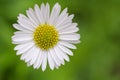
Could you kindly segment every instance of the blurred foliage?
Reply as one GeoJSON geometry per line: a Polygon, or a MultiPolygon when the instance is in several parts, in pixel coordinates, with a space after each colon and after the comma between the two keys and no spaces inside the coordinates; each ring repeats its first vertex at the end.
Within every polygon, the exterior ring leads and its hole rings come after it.
{"type": "Polygon", "coordinates": [[[0,80],[120,80],[120,0],[0,0],[0,80]],[[25,14],[25,11],[30,7],[34,8],[34,4],[39,4],[39,6],[42,2],[46,3],[47,2],[49,3],[51,7],[57,2],[59,2],[63,9],[68,6],[68,10],[70,14],[75,14],[75,17],[73,21],[78,23],[80,29],[79,33],[81,34],[81,43],[77,45],[78,49],[76,50],[71,50],[74,52],[74,56],[69,58],[72,61],[66,63],[65,65],[60,67],[59,69],[56,69],[53,71],[51,71],[48,66],[46,72],[42,72],[41,68],[37,70],[35,70],[31,67],[27,67],[25,63],[23,63],[25,62],[20,60],[20,56],[16,56],[16,52],[12,49],[16,46],[11,43],[11,35],[12,37],[13,33],[15,30],[12,26],[12,24],[17,22],[17,17],[19,13],[21,13],[25,14]]]}

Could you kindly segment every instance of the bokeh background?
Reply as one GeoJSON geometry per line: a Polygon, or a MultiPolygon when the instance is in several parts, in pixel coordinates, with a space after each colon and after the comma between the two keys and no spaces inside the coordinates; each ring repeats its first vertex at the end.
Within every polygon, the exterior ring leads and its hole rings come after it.
{"type": "Polygon", "coordinates": [[[120,80],[120,0],[0,0],[0,80],[120,80]],[[31,67],[27,67],[25,63],[25,62],[20,60],[20,56],[16,56],[16,52],[12,49],[16,46],[11,43],[11,35],[12,37],[14,31],[16,31],[12,26],[13,23],[16,23],[17,17],[19,13],[21,13],[25,14],[25,12],[29,7],[33,8],[36,3],[40,5],[43,1],[44,3],[49,2],[50,6],[53,7],[53,5],[57,2],[59,2],[63,9],[68,6],[68,12],[71,14],[75,14],[75,17],[73,21],[78,23],[80,29],[79,33],[81,34],[81,43],[77,45],[75,45],[79,48],[76,50],[71,50],[74,52],[74,56],[70,58],[70,62],[66,62],[66,64],[62,66],[58,69],[53,70],[52,72],[48,66],[46,72],[42,72],[41,68],[37,70],[36,70],[31,67]]]}

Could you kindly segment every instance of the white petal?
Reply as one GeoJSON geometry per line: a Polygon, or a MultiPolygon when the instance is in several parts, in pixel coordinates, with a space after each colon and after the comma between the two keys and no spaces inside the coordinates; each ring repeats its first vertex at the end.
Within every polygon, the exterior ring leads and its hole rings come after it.
{"type": "Polygon", "coordinates": [[[45,71],[47,64],[47,52],[45,50],[43,54],[44,56],[43,55],[42,67],[42,71],[45,71]]]}
{"type": "Polygon", "coordinates": [[[33,23],[32,22],[32,21],[24,15],[23,14],[19,14],[18,19],[18,23],[25,28],[30,30],[33,31],[35,26],[37,26],[33,23]]]}
{"type": "Polygon", "coordinates": [[[19,45],[15,47],[15,50],[18,50],[16,54],[19,55],[24,53],[30,50],[34,45],[35,44],[31,42],[27,42],[29,43],[19,45]]]}
{"type": "Polygon", "coordinates": [[[68,21],[67,21],[68,13],[63,18],[58,24],[56,24],[56,27],[59,28],[65,25],[68,25],[69,23],[72,23],[68,21]],[[66,21],[67,21],[67,22],[66,21]]]}
{"type": "Polygon", "coordinates": [[[25,60],[25,62],[30,62],[31,59],[32,59],[32,56],[33,56],[32,53],[34,53],[34,50],[35,50],[35,46],[33,46],[32,48],[22,55],[21,58],[22,60],[25,60]],[[23,55],[24,55],[24,56],[23,55]],[[23,56],[23,57],[22,57],[23,56]]]}
{"type": "Polygon", "coordinates": [[[15,50],[24,49],[25,47],[32,46],[30,45],[34,43],[31,42],[27,42],[27,43],[17,45],[14,49],[15,50]]]}
{"type": "Polygon", "coordinates": [[[41,5],[41,13],[43,17],[44,23],[46,22],[45,19],[46,15],[46,11],[45,4],[43,2],[41,5]]]}
{"type": "Polygon", "coordinates": [[[31,56],[32,57],[30,63],[30,65],[34,64],[37,59],[39,52],[40,49],[37,47],[35,47],[34,51],[31,56]]]}
{"type": "Polygon", "coordinates": [[[79,40],[80,39],[80,35],[76,33],[72,33],[74,34],[61,34],[59,38],[61,40],[79,40]]]}
{"type": "Polygon", "coordinates": [[[41,11],[38,11],[41,13],[39,13],[41,16],[42,20],[42,24],[47,23],[49,18],[50,12],[50,7],[48,3],[47,3],[45,7],[44,3],[42,3],[41,6],[41,11]]]}
{"type": "Polygon", "coordinates": [[[73,15],[68,16],[68,13],[66,13],[65,18],[64,16],[61,23],[58,24],[60,25],[57,25],[58,28],[70,23],[72,23],[72,18],[75,16],[73,15]]]}
{"type": "Polygon", "coordinates": [[[59,28],[57,28],[59,32],[59,34],[65,34],[77,32],[79,29],[78,27],[77,29],[77,25],[79,24],[75,23],[71,23],[67,24],[59,28]]]}
{"type": "Polygon", "coordinates": [[[65,19],[66,19],[68,15],[67,12],[67,8],[65,8],[61,13],[56,21],[55,27],[56,25],[56,27],[61,24],[64,20],[65,19]]]}
{"type": "Polygon", "coordinates": [[[55,46],[54,48],[55,52],[58,57],[60,61],[63,65],[65,64],[63,54],[62,56],[63,52],[57,47],[59,46],[55,46]]]}
{"type": "Polygon", "coordinates": [[[65,54],[59,46],[59,45],[58,43],[56,49],[59,53],[65,60],[69,62],[69,58],[66,53],[65,54]]]}
{"type": "Polygon", "coordinates": [[[19,14],[18,19],[21,18],[22,19],[26,19],[24,20],[28,22],[28,24],[29,24],[33,27],[36,25],[26,16],[22,14],[19,14]]]}
{"type": "Polygon", "coordinates": [[[35,13],[38,19],[40,24],[44,24],[45,22],[45,21],[43,17],[42,13],[38,5],[36,3],[34,10],[35,8],[35,13]]]}
{"type": "MultiPolygon", "coordinates": [[[[29,54],[30,56],[31,51],[33,51],[33,47],[35,46],[33,46],[28,50],[29,49],[25,50],[22,50],[26,52],[23,52],[23,54],[22,54],[20,59],[23,60],[28,59],[29,54]]],[[[30,61],[26,61],[24,62],[28,62],[30,61]]],[[[18,51],[21,51],[20,54],[22,51],[21,50],[18,51]]]]}
{"type": "Polygon", "coordinates": [[[17,20],[17,21],[21,26],[30,31],[34,31],[34,29],[32,28],[27,24],[23,21],[21,20],[17,20]]]}
{"type": "Polygon", "coordinates": [[[57,25],[57,29],[60,30],[64,28],[70,27],[72,23],[72,20],[68,17],[67,16],[66,14],[66,19],[65,17],[62,23],[59,23],[59,25],[57,25]]]}
{"type": "Polygon", "coordinates": [[[50,54],[49,50],[48,53],[48,62],[51,69],[54,70],[54,65],[55,65],[51,55],[50,54]]]}
{"type": "Polygon", "coordinates": [[[20,44],[23,44],[28,42],[32,42],[32,40],[26,40],[22,41],[12,41],[13,44],[18,44],[16,45],[20,44]]]}
{"type": "Polygon", "coordinates": [[[74,27],[76,28],[66,28],[62,30],[64,31],[59,31],[59,34],[65,34],[74,33],[80,30],[78,29],[80,28],[74,27]]]}
{"type": "Polygon", "coordinates": [[[60,66],[60,62],[57,57],[57,55],[56,55],[54,50],[52,49],[50,49],[50,54],[52,57],[52,58],[54,61],[56,65],[60,66]]]}
{"type": "Polygon", "coordinates": [[[68,17],[70,21],[71,20],[74,18],[74,14],[72,14],[68,17]]]}
{"type": "Polygon", "coordinates": [[[47,2],[46,7],[46,13],[45,20],[47,24],[49,19],[50,13],[50,6],[47,2]]]}
{"type": "Polygon", "coordinates": [[[68,54],[67,56],[64,52],[64,54],[62,54],[65,60],[69,62],[70,60],[68,56],[68,54]]]}
{"type": "Polygon", "coordinates": [[[54,49],[56,53],[56,54],[60,60],[63,60],[63,58],[60,51],[59,50],[58,46],[56,45],[54,48],[54,49]]]}
{"type": "Polygon", "coordinates": [[[31,31],[25,28],[18,24],[13,24],[13,27],[18,30],[20,30],[24,32],[31,32],[31,31]]]}
{"type": "Polygon", "coordinates": [[[77,47],[72,44],[68,42],[64,41],[59,41],[59,45],[60,44],[64,46],[72,49],[77,49],[75,48],[77,47]]]}
{"type": "Polygon", "coordinates": [[[26,35],[20,36],[22,35],[18,36],[14,35],[16,36],[12,36],[12,40],[17,42],[21,41],[25,42],[23,41],[32,41],[33,39],[31,35],[26,35]]]}
{"type": "Polygon", "coordinates": [[[27,15],[32,22],[37,26],[40,24],[35,14],[35,13],[32,8],[28,8],[30,9],[26,11],[27,15]]]}
{"type": "Polygon", "coordinates": [[[40,49],[35,46],[31,48],[32,49],[28,51],[25,59],[25,62],[30,62],[30,65],[34,64],[35,61],[38,55],[39,50],[40,49]]]}
{"type": "Polygon", "coordinates": [[[44,55],[42,50],[41,52],[41,55],[38,62],[37,69],[41,66],[44,59],[44,55]]]}
{"type": "Polygon", "coordinates": [[[68,22],[68,23],[63,24],[57,27],[57,30],[60,32],[62,30],[70,27],[72,23],[68,22]]]}
{"type": "Polygon", "coordinates": [[[66,23],[57,28],[59,32],[60,32],[72,29],[77,28],[75,27],[79,24],[75,23],[67,22],[69,23],[66,23]]]}
{"type": "Polygon", "coordinates": [[[58,29],[59,30],[65,28],[64,26],[68,27],[66,26],[67,24],[69,28],[70,25],[68,25],[72,23],[72,18],[75,16],[73,14],[69,16],[68,17],[68,13],[66,13],[66,15],[62,18],[62,22],[60,22],[56,25],[58,29]]]}
{"type": "Polygon", "coordinates": [[[80,40],[76,40],[72,41],[66,41],[73,44],[77,44],[81,42],[80,40]]]}
{"type": "Polygon", "coordinates": [[[56,64],[55,63],[55,68],[58,69],[60,67],[56,64]]]}
{"type": "Polygon", "coordinates": [[[26,33],[22,32],[24,33],[17,33],[12,37],[32,37],[34,35],[31,33],[26,33]]]}
{"type": "Polygon", "coordinates": [[[61,45],[59,45],[60,49],[67,54],[73,56],[73,52],[67,48],[61,45]]]}
{"type": "Polygon", "coordinates": [[[56,3],[53,8],[51,13],[50,18],[48,22],[50,24],[55,25],[56,18],[57,18],[60,12],[61,8],[61,6],[57,3],[56,3]]]}
{"type": "Polygon", "coordinates": [[[42,52],[43,51],[39,50],[38,56],[36,61],[33,66],[35,68],[39,68],[39,63],[41,65],[40,61],[41,63],[42,61],[41,60],[42,56],[42,52]]]}
{"type": "Polygon", "coordinates": [[[21,31],[17,31],[13,33],[15,34],[13,35],[17,35],[18,33],[18,35],[25,34],[31,34],[32,36],[33,32],[25,32],[21,31]]]}
{"type": "Polygon", "coordinates": [[[30,63],[31,62],[27,62],[27,66],[30,67],[31,66],[30,63]]]}

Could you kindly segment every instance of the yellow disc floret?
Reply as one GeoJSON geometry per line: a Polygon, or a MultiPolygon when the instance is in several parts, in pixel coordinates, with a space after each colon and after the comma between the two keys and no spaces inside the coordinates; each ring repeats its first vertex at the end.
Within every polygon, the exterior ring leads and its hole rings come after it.
{"type": "Polygon", "coordinates": [[[38,26],[34,32],[34,40],[36,45],[43,50],[47,50],[53,47],[57,44],[58,40],[58,33],[54,26],[48,25],[49,24],[46,24],[38,26]]]}

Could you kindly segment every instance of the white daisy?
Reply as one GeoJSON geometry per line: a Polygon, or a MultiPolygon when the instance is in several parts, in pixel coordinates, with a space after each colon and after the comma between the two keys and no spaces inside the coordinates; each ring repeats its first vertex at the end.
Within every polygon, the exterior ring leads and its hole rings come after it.
{"type": "Polygon", "coordinates": [[[27,64],[29,66],[33,65],[33,67],[37,69],[41,66],[41,67],[43,71],[45,70],[47,65],[47,60],[50,67],[50,69],[58,68],[61,64],[65,65],[65,61],[69,61],[69,57],[68,55],[72,56],[73,54],[73,52],[69,49],[76,49],[76,48],[73,44],[79,43],[80,35],[75,32],[78,32],[79,30],[78,26],[77,28],[77,23],[72,23],[72,20],[74,16],[73,14],[68,16],[67,9],[66,7],[62,12],[61,10],[61,6],[57,3],[56,3],[50,13],[50,7],[48,3],[46,5],[42,3],[40,7],[36,4],[34,8],[35,9],[29,8],[30,9],[26,11],[27,16],[23,15],[24,14],[19,14],[17,22],[19,23],[13,24],[13,25],[15,29],[19,30],[20,31],[16,31],[12,37],[13,44],[16,44],[16,46],[13,50],[17,50],[17,55],[21,55],[21,60],[24,60],[27,64]]]}

